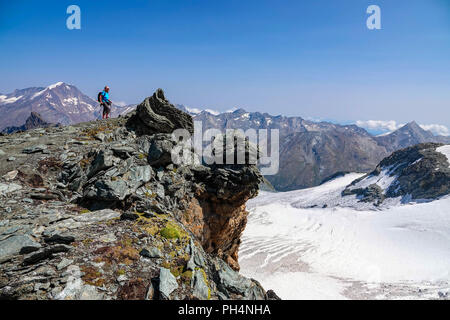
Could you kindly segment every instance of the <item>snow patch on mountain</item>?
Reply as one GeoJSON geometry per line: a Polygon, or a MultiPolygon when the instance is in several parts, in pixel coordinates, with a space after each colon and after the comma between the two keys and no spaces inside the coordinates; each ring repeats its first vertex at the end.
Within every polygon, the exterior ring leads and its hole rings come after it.
{"type": "Polygon", "coordinates": [[[54,89],[64,84],[64,82],[58,82],[54,84],[48,86],[47,89],[54,89]]]}
{"type": "Polygon", "coordinates": [[[10,104],[15,102],[19,100],[23,97],[22,95],[17,97],[9,97],[5,95],[0,95],[0,104],[10,104]]]}
{"type": "Polygon", "coordinates": [[[393,165],[385,168],[381,171],[379,175],[373,175],[375,174],[370,175],[357,183],[355,185],[349,186],[350,190],[361,188],[366,188],[374,184],[378,185],[382,189],[384,194],[385,194],[388,188],[394,183],[397,178],[397,175],[391,175],[399,165],[393,165]]]}

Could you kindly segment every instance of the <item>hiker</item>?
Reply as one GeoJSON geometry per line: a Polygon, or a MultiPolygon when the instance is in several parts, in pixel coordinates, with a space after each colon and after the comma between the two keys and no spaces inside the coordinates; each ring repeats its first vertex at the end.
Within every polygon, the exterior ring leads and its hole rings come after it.
{"type": "Polygon", "coordinates": [[[107,86],[105,86],[104,90],[98,94],[98,100],[103,108],[102,119],[108,119],[111,111],[111,104],[112,104],[109,98],[109,87],[107,86]]]}

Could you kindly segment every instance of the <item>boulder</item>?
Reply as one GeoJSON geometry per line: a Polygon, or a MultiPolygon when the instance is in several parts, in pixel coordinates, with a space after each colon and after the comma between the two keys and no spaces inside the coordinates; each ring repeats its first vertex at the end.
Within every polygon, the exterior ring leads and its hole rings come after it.
{"type": "Polygon", "coordinates": [[[155,167],[164,167],[167,165],[172,163],[171,154],[174,144],[171,140],[170,135],[162,134],[156,134],[149,139],[150,147],[148,153],[148,163],[155,167]]]}
{"type": "Polygon", "coordinates": [[[111,152],[107,151],[101,150],[96,155],[88,170],[87,174],[88,178],[93,176],[97,173],[103,170],[105,170],[113,166],[113,157],[111,152]]]}
{"type": "Polygon", "coordinates": [[[36,145],[34,146],[33,146],[26,148],[22,150],[22,153],[31,154],[35,153],[42,152],[47,149],[47,146],[43,145],[36,145]]]}
{"type": "Polygon", "coordinates": [[[0,241],[0,259],[13,255],[30,253],[37,250],[41,248],[41,245],[35,241],[28,235],[14,235],[4,240],[0,241]]]}
{"type": "Polygon", "coordinates": [[[157,248],[156,247],[152,247],[150,248],[145,248],[141,250],[140,255],[147,258],[159,258],[163,257],[163,255],[161,251],[157,248]]]}
{"type": "Polygon", "coordinates": [[[198,299],[202,300],[206,300],[210,299],[210,288],[209,288],[207,283],[206,274],[203,270],[204,269],[199,269],[194,272],[192,282],[193,280],[193,296],[198,299]]]}
{"type": "Polygon", "coordinates": [[[165,97],[162,89],[158,89],[152,96],[145,99],[142,103],[137,106],[135,115],[129,118],[128,125],[135,128],[137,132],[143,134],[164,133],[171,133],[177,129],[186,129],[193,135],[193,121],[190,115],[180,110],[170,103],[165,97]]]}
{"type": "Polygon", "coordinates": [[[160,295],[162,299],[170,299],[170,294],[179,287],[176,279],[170,271],[171,270],[161,267],[160,270],[160,271],[159,281],[160,279],[159,288],[160,295]]]}

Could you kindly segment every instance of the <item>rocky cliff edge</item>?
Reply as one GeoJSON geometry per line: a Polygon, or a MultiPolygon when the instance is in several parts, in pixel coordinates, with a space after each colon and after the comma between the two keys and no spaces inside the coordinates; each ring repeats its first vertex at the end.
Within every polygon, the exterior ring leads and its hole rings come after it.
{"type": "Polygon", "coordinates": [[[256,195],[262,178],[255,165],[175,165],[169,156],[171,148],[170,132],[179,128],[193,130],[192,118],[171,105],[160,88],[153,96],[148,98],[133,112],[121,118],[89,122],[67,127],[39,129],[0,137],[0,298],[5,299],[271,299],[277,296],[271,291],[266,292],[257,281],[239,275],[238,254],[241,234],[247,222],[246,201],[256,195]]]}

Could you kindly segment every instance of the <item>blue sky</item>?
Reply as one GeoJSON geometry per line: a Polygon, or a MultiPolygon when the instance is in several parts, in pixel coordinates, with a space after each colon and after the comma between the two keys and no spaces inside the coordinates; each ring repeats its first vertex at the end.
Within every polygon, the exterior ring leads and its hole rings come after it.
{"type": "Polygon", "coordinates": [[[391,121],[400,124],[413,120],[423,124],[439,124],[450,127],[450,0],[317,0],[313,1],[219,0],[201,0],[55,1],[0,1],[0,92],[4,93],[30,86],[43,86],[60,81],[73,84],[92,97],[105,83],[110,86],[113,100],[129,103],[139,102],[159,87],[163,88],[171,101],[198,108],[208,108],[222,111],[237,107],[274,114],[294,115],[345,122],[374,120],[391,121]],[[373,3],[381,7],[382,30],[368,30],[366,26],[366,8],[373,3]],[[66,7],[76,3],[81,9],[81,30],[67,30],[66,25],[66,7]]]}

